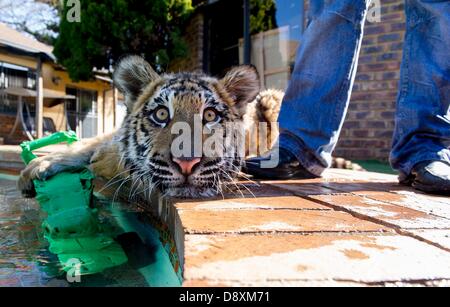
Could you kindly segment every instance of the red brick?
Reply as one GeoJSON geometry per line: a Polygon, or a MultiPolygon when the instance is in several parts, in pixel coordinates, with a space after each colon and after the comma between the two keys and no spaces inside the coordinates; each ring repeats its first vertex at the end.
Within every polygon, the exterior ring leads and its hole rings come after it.
{"type": "Polygon", "coordinates": [[[357,219],[346,213],[333,211],[315,211],[283,210],[242,210],[228,211],[180,210],[179,214],[185,233],[190,234],[250,233],[261,232],[290,232],[294,233],[313,232],[380,232],[389,231],[386,227],[369,222],[357,219]]]}
{"type": "Polygon", "coordinates": [[[341,207],[356,213],[376,219],[399,227],[403,229],[450,229],[450,220],[443,218],[427,214],[427,213],[402,206],[390,204],[391,203],[385,202],[377,201],[369,197],[363,197],[350,194],[345,194],[341,195],[314,195],[310,197],[315,199],[341,207]]]}
{"type": "Polygon", "coordinates": [[[306,236],[290,235],[242,236],[211,236],[187,235],[186,240],[186,262],[184,274],[185,282],[189,285],[190,281],[201,280],[207,284],[216,283],[237,286],[247,285],[251,286],[272,285],[329,285],[340,280],[348,284],[371,283],[403,282],[403,284],[420,280],[433,280],[450,279],[450,254],[440,249],[414,239],[397,235],[379,236],[336,236],[314,235],[306,236]]]}

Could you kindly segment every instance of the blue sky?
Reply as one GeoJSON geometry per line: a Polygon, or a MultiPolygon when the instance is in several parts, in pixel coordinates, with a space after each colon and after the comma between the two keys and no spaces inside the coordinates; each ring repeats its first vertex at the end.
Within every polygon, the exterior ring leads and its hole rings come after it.
{"type": "Polygon", "coordinates": [[[24,23],[29,28],[34,31],[42,32],[46,32],[51,35],[55,35],[57,34],[45,30],[45,24],[54,21],[58,21],[58,14],[56,10],[46,4],[37,2],[33,0],[0,0],[0,22],[13,26],[18,23],[24,23]]]}

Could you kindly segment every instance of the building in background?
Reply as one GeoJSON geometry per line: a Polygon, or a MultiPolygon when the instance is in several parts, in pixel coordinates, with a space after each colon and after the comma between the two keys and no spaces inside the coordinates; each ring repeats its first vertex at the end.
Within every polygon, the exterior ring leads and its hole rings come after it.
{"type": "Polygon", "coordinates": [[[107,74],[96,73],[94,80],[87,82],[72,82],[64,68],[58,65],[50,47],[24,35],[0,23],[0,141],[9,144],[17,144],[21,142],[55,132],[70,129],[76,131],[79,137],[84,138],[93,137],[113,130],[115,125],[119,120],[120,106],[116,106],[114,101],[118,99],[117,91],[113,90],[111,80],[107,74]]]}
{"type": "MultiPolygon", "coordinates": [[[[397,93],[405,23],[403,0],[381,0],[381,22],[366,23],[365,32],[356,79],[347,118],[335,154],[351,159],[366,159],[388,160],[394,124],[395,104],[397,93]]],[[[257,67],[261,76],[263,89],[274,87],[284,90],[288,83],[294,62],[296,50],[301,43],[303,32],[307,23],[309,2],[301,0],[247,0],[252,4],[251,15],[251,63],[257,67]],[[275,11],[271,7],[271,3],[275,6],[275,11]]],[[[244,63],[244,0],[194,0],[197,10],[186,29],[186,37],[191,55],[187,59],[173,62],[170,69],[175,71],[184,70],[197,70],[220,76],[231,66],[244,63]]]]}

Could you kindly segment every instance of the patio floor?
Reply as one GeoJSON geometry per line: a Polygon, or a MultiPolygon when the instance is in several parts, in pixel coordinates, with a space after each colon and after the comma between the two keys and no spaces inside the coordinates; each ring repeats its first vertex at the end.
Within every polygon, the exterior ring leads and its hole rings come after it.
{"type": "Polygon", "coordinates": [[[374,286],[395,285],[450,286],[450,198],[426,195],[397,184],[396,176],[374,173],[343,170],[328,170],[323,179],[285,181],[241,182],[241,190],[244,197],[239,193],[226,195],[222,198],[194,201],[171,199],[154,200],[158,205],[153,207],[153,214],[159,216],[173,237],[177,263],[181,268],[185,286],[374,286]]]}
{"type": "MultiPolygon", "coordinates": [[[[161,240],[170,254],[173,266],[182,274],[185,286],[382,286],[387,285],[450,286],[450,197],[430,196],[397,184],[396,176],[384,174],[333,169],[326,172],[323,178],[310,180],[247,182],[240,182],[241,194],[237,192],[213,199],[199,200],[186,200],[155,198],[154,205],[150,208],[152,215],[158,217],[161,240]]],[[[109,188],[110,193],[115,193],[115,188],[109,188]]],[[[125,188],[122,195],[129,196],[125,188]]]]}

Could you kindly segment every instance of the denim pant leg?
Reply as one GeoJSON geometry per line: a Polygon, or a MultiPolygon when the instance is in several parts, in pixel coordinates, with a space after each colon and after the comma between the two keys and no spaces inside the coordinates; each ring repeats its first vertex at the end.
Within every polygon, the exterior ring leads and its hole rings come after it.
{"type": "Polygon", "coordinates": [[[399,93],[397,105],[396,124],[392,151],[390,159],[393,167],[401,172],[401,180],[409,175],[414,165],[420,162],[430,160],[440,160],[450,163],[450,151],[448,147],[450,139],[450,1],[426,0],[406,0],[407,27],[406,31],[399,93]]]}
{"type": "Polygon", "coordinates": [[[298,51],[294,69],[282,106],[279,117],[280,131],[279,146],[289,151],[297,157],[302,165],[312,173],[319,176],[331,163],[331,155],[336,145],[347,109],[354,80],[363,33],[363,27],[370,0],[342,0],[336,1],[326,0],[324,1],[311,1],[312,11],[314,15],[303,36],[301,45],[298,51]]]}

